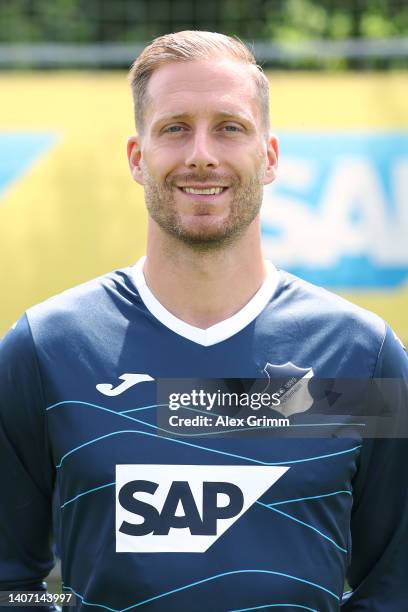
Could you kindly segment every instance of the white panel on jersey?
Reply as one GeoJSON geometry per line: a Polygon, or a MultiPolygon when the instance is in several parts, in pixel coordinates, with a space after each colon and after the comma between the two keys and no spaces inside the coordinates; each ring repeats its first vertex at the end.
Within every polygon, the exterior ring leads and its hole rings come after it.
{"type": "Polygon", "coordinates": [[[116,465],[116,552],[156,553],[169,552],[177,553],[190,552],[203,553],[245,513],[289,468],[281,466],[199,465],[126,465],[116,465]]]}

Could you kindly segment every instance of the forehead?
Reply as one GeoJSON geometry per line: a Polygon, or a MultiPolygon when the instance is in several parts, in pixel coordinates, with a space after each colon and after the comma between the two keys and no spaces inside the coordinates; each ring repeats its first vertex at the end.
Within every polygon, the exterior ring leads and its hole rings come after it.
{"type": "Polygon", "coordinates": [[[147,86],[148,101],[145,111],[145,120],[153,122],[158,115],[170,113],[187,113],[192,115],[204,111],[208,113],[222,109],[232,112],[244,112],[252,115],[253,119],[258,119],[259,113],[259,105],[254,76],[250,66],[233,60],[224,60],[211,59],[185,62],[174,62],[161,66],[153,72],[147,86]]]}

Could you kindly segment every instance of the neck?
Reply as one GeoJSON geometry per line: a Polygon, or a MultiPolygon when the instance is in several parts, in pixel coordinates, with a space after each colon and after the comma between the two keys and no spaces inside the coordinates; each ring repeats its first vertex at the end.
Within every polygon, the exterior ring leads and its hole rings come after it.
{"type": "Polygon", "coordinates": [[[174,315],[185,322],[198,328],[205,329],[232,316],[244,307],[259,289],[265,278],[266,272],[261,248],[259,219],[257,218],[233,244],[207,252],[197,251],[186,244],[164,233],[153,221],[149,219],[149,225],[146,261],[144,267],[144,273],[147,285],[159,302],[174,315]]]}

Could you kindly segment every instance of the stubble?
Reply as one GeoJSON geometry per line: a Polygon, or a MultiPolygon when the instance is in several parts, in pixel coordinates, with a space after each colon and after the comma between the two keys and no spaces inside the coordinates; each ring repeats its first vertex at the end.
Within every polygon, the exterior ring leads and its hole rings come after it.
{"type": "MultiPolygon", "coordinates": [[[[235,178],[220,175],[215,173],[197,174],[190,173],[182,176],[173,177],[161,185],[144,170],[144,185],[146,206],[151,217],[166,233],[188,245],[196,251],[206,251],[224,248],[232,243],[242,235],[258,214],[262,205],[263,189],[260,172],[244,183],[235,178]],[[200,226],[192,228],[184,222],[177,209],[174,194],[175,184],[212,184],[222,184],[224,178],[224,183],[229,184],[230,196],[230,205],[228,214],[222,223],[204,223],[200,226]]],[[[197,210],[201,204],[197,203],[197,210]]],[[[217,206],[216,202],[213,206],[217,206]]]]}

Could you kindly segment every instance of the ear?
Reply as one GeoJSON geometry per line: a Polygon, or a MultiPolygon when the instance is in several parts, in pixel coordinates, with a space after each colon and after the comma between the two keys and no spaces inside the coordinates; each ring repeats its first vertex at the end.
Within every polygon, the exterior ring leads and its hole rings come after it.
{"type": "Polygon", "coordinates": [[[275,180],[277,173],[278,162],[279,154],[279,147],[277,138],[273,135],[269,135],[267,146],[267,162],[266,169],[264,177],[263,184],[269,184],[275,180]]]}
{"type": "Polygon", "coordinates": [[[133,136],[129,137],[127,145],[127,154],[129,166],[133,179],[140,184],[143,185],[143,172],[141,164],[142,157],[140,136],[139,138],[138,134],[133,136]]]}

